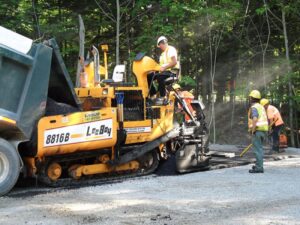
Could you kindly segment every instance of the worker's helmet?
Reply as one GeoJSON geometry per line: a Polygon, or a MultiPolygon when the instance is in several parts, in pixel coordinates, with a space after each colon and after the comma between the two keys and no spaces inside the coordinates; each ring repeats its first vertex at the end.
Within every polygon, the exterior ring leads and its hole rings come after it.
{"type": "Polygon", "coordinates": [[[269,104],[269,100],[264,98],[260,100],[260,104],[263,106],[264,106],[268,104],[269,104]]]}
{"type": "Polygon", "coordinates": [[[167,42],[168,41],[166,37],[164,36],[160,36],[157,41],[157,46],[158,48],[161,41],[167,42]]]}
{"type": "Polygon", "coordinates": [[[261,95],[259,91],[257,90],[252,90],[249,95],[249,97],[251,97],[257,99],[261,99],[261,95]]]}
{"type": "Polygon", "coordinates": [[[181,89],[181,86],[179,84],[176,84],[172,85],[173,89],[178,90],[176,89],[181,89]]]}

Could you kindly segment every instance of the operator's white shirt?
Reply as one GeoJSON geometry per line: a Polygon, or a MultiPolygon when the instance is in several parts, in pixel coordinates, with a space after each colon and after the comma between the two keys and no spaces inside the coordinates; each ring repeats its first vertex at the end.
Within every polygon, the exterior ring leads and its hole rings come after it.
{"type": "Polygon", "coordinates": [[[168,61],[167,59],[171,59],[174,56],[177,61],[177,51],[174,47],[169,45],[167,49],[166,48],[165,52],[162,53],[160,61],[160,62],[164,61],[162,62],[167,62],[167,63],[163,63],[162,66],[164,66],[168,64],[167,60],[168,61]],[[164,58],[165,57],[167,58],[164,58]]]}
{"type": "Polygon", "coordinates": [[[172,58],[174,55],[177,61],[177,53],[176,49],[172,46],[169,46],[167,53],[167,56],[170,58],[172,58]]]}

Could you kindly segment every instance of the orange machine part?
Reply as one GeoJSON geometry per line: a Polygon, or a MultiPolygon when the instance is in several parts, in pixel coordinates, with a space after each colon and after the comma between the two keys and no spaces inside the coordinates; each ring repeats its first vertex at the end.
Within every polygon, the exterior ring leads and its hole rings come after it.
{"type": "Polygon", "coordinates": [[[69,175],[75,179],[79,179],[81,176],[85,175],[104,174],[102,173],[116,172],[127,171],[131,170],[132,171],[136,171],[139,167],[139,162],[135,160],[134,160],[127,163],[121,165],[115,166],[111,166],[107,164],[102,163],[89,165],[77,165],[71,166],[71,168],[69,170],[69,175]]]}
{"type": "Polygon", "coordinates": [[[61,176],[62,172],[62,166],[61,168],[60,164],[56,163],[52,163],[47,169],[47,174],[48,176],[51,180],[56,181],[61,176]]]}

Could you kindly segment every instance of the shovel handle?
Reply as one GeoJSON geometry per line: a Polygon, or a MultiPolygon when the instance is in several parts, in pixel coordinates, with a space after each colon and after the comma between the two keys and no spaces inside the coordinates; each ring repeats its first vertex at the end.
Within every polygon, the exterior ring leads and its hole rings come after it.
{"type": "Polygon", "coordinates": [[[253,144],[248,145],[240,154],[240,157],[243,157],[244,154],[249,151],[253,144]]]}

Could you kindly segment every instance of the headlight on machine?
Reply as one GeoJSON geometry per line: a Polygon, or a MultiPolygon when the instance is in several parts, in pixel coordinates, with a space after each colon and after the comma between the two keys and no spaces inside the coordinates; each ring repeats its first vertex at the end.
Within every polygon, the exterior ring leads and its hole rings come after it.
{"type": "Polygon", "coordinates": [[[106,88],[102,90],[102,95],[107,95],[108,93],[108,88],[107,90],[106,88]]]}

